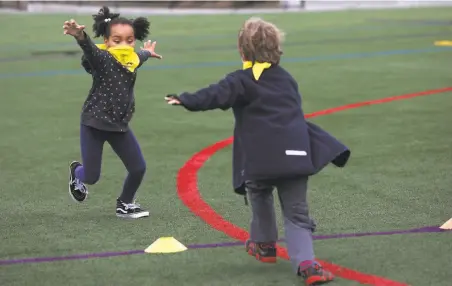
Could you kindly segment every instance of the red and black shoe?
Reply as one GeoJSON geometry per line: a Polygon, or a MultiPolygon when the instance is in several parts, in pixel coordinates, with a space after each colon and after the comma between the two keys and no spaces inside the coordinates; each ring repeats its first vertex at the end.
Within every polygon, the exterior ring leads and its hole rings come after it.
{"type": "Polygon", "coordinates": [[[302,266],[303,262],[298,269],[298,275],[302,277],[304,280],[306,286],[320,285],[323,284],[330,282],[334,280],[334,275],[331,273],[323,269],[323,267],[318,263],[314,261],[308,266],[302,266]]]}
{"type": "Polygon", "coordinates": [[[277,259],[277,255],[276,244],[275,242],[265,243],[256,243],[249,240],[247,240],[245,245],[247,253],[252,256],[253,256],[259,261],[265,263],[276,263],[277,259]]]}

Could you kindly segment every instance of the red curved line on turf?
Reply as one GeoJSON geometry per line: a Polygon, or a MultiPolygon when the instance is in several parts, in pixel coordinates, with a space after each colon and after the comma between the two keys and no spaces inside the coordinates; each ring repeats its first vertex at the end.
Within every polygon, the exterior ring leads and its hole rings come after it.
{"type": "MultiPolygon", "coordinates": [[[[229,145],[233,142],[233,138],[231,137],[218,142],[200,151],[190,158],[179,171],[177,179],[178,196],[185,205],[189,208],[191,212],[198,216],[213,228],[224,233],[234,239],[245,241],[249,236],[248,232],[241,228],[226,220],[212,209],[202,198],[197,187],[197,173],[206,161],[219,150],[229,145]]],[[[390,280],[386,278],[360,272],[350,269],[329,262],[317,260],[323,264],[325,268],[336,275],[345,279],[357,281],[362,284],[366,284],[380,286],[406,286],[407,284],[390,280]]],[[[430,95],[452,91],[452,87],[445,88],[414,93],[374,100],[356,103],[314,112],[306,115],[306,118],[310,118],[335,113],[340,111],[362,107],[367,105],[371,105],[412,98],[414,97],[430,95]]],[[[285,259],[289,259],[286,249],[282,247],[278,246],[278,256],[285,259]]]]}

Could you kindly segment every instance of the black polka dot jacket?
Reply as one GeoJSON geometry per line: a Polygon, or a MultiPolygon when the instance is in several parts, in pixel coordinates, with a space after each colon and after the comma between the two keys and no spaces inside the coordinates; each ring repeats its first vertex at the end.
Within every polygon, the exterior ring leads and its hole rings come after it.
{"type": "Polygon", "coordinates": [[[137,70],[152,54],[147,51],[143,51],[137,52],[140,62],[138,67],[133,72],[116,60],[108,51],[99,49],[86,33],[84,39],[77,42],[83,51],[82,64],[86,71],[92,75],[93,83],[82,109],[81,120],[81,124],[105,131],[118,132],[127,132],[129,123],[135,111],[134,87],[137,75],[137,70]]]}

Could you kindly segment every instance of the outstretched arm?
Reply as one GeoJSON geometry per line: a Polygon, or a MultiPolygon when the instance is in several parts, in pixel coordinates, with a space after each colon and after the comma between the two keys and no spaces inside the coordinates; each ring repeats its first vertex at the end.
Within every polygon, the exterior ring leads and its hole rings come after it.
{"type": "Polygon", "coordinates": [[[245,89],[239,74],[236,72],[230,74],[216,84],[213,84],[208,87],[201,89],[194,93],[185,92],[178,96],[176,95],[169,95],[165,98],[169,105],[181,105],[190,111],[204,111],[218,109],[226,110],[239,103],[244,103],[245,89]]]}
{"type": "Polygon", "coordinates": [[[73,36],[83,51],[84,57],[91,65],[93,67],[100,65],[105,57],[105,51],[100,50],[92,41],[88,35],[84,32],[85,26],[77,24],[75,20],[71,19],[70,21],[65,21],[63,28],[64,30],[64,34],[73,36]]]}
{"type": "Polygon", "coordinates": [[[92,68],[89,61],[86,59],[84,55],[82,55],[81,62],[82,67],[83,67],[88,74],[92,74],[92,68]]]}

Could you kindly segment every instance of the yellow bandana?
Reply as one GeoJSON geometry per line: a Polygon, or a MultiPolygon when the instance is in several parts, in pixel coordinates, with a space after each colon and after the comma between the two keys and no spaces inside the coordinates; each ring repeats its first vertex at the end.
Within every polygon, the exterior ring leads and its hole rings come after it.
{"type": "Polygon", "coordinates": [[[252,68],[253,75],[256,80],[258,80],[262,74],[264,70],[269,68],[271,65],[271,63],[263,62],[265,63],[255,62],[254,64],[250,61],[246,61],[244,62],[243,63],[243,69],[245,70],[251,68],[252,68]]]}
{"type": "Polygon", "coordinates": [[[105,44],[99,44],[95,45],[100,49],[102,50],[106,50],[119,62],[130,71],[133,73],[140,63],[139,58],[133,47],[128,46],[124,45],[107,48],[105,44]]]}

